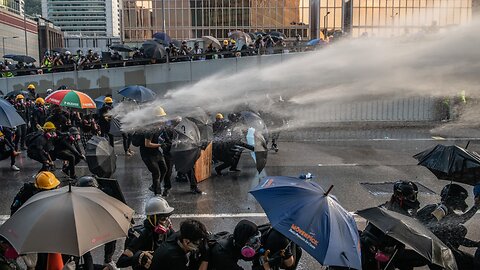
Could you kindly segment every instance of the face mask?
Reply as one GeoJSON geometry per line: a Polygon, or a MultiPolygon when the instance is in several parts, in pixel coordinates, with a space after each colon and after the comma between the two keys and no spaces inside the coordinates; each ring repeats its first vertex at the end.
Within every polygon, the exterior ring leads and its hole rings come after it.
{"type": "Polygon", "coordinates": [[[245,245],[241,250],[241,253],[244,258],[249,259],[254,257],[256,253],[256,251],[260,248],[261,244],[260,237],[261,237],[261,233],[259,231],[258,234],[250,238],[245,245]]]}
{"type": "Polygon", "coordinates": [[[54,132],[48,132],[44,134],[46,135],[45,136],[47,140],[51,139],[55,139],[57,136],[58,135],[54,132]]]}
{"type": "Polygon", "coordinates": [[[377,252],[376,252],[375,256],[375,260],[379,261],[377,262],[385,263],[389,261],[390,260],[390,256],[389,255],[384,253],[380,251],[379,251],[377,252]]]}

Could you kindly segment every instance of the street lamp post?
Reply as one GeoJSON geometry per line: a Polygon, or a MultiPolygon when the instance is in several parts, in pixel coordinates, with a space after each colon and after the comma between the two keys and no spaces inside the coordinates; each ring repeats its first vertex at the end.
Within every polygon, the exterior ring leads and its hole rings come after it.
{"type": "Polygon", "coordinates": [[[329,10],[324,17],[324,37],[326,40],[327,36],[327,31],[328,33],[327,26],[327,18],[330,13],[329,10]]]}
{"type": "Polygon", "coordinates": [[[19,38],[18,36],[15,36],[11,37],[1,37],[2,39],[2,48],[3,56],[5,56],[5,39],[10,39],[8,38],[14,39],[19,38]]]}

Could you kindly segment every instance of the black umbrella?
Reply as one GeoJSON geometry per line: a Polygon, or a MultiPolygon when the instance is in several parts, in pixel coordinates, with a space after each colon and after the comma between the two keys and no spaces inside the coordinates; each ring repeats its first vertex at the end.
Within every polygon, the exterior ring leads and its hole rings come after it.
{"type": "Polygon", "coordinates": [[[121,136],[123,132],[122,131],[122,125],[119,119],[116,118],[112,118],[110,122],[110,128],[109,133],[114,136],[121,136]]]}
{"type": "Polygon", "coordinates": [[[0,126],[12,128],[16,126],[26,124],[22,117],[19,115],[13,105],[6,100],[2,98],[0,98],[0,126]]]}
{"type": "Polygon", "coordinates": [[[191,121],[184,117],[177,125],[175,128],[176,133],[176,137],[173,142],[170,152],[171,153],[172,161],[175,166],[177,171],[180,172],[185,173],[192,169],[196,161],[200,155],[200,133],[196,125],[191,121]]]}
{"type": "Polygon", "coordinates": [[[144,53],[147,58],[158,59],[162,59],[166,57],[166,52],[165,47],[161,44],[154,40],[148,40],[143,43],[142,46],[144,53]]]}
{"type": "Polygon", "coordinates": [[[133,50],[132,48],[127,45],[121,44],[114,44],[110,46],[110,49],[120,52],[132,52],[133,50]]]}
{"type": "Polygon", "coordinates": [[[35,61],[37,60],[32,57],[24,55],[4,55],[4,59],[5,58],[11,59],[18,62],[30,63],[37,62],[35,61]]]}
{"type": "Polygon", "coordinates": [[[435,264],[444,268],[445,269],[457,269],[457,266],[451,250],[427,228],[418,221],[410,217],[386,209],[382,207],[374,207],[355,212],[355,213],[364,218],[388,236],[408,246],[431,263],[435,264]]]}
{"type": "Polygon", "coordinates": [[[102,137],[94,136],[87,142],[86,153],[86,160],[90,171],[94,174],[100,177],[106,178],[110,178],[116,170],[116,156],[113,147],[111,147],[108,141],[102,137]]]}
{"type": "Polygon", "coordinates": [[[14,98],[18,95],[20,94],[24,96],[26,98],[32,98],[32,97],[29,91],[23,90],[13,90],[15,91],[8,92],[5,96],[5,98],[14,98]]]}
{"type": "Polygon", "coordinates": [[[237,30],[238,31],[233,31],[228,33],[228,37],[237,41],[240,40],[244,40],[246,44],[250,44],[252,43],[252,39],[251,39],[250,35],[249,35],[244,32],[237,30]]]}
{"type": "Polygon", "coordinates": [[[240,122],[248,128],[254,128],[255,130],[260,132],[267,141],[268,141],[269,136],[268,129],[265,123],[261,117],[257,114],[253,112],[249,111],[242,111],[240,114],[240,122]]]}
{"type": "Polygon", "coordinates": [[[268,147],[265,139],[261,132],[257,131],[253,128],[249,128],[247,133],[246,138],[248,144],[254,147],[254,152],[252,152],[252,157],[255,161],[257,170],[259,173],[265,168],[267,160],[268,152],[268,147]]]}
{"type": "Polygon", "coordinates": [[[4,96],[3,90],[2,92],[0,89],[0,96],[4,96]]]}
{"type": "Polygon", "coordinates": [[[152,35],[153,39],[162,44],[166,46],[170,43],[172,39],[171,38],[169,35],[163,32],[157,32],[152,35]]]}
{"type": "Polygon", "coordinates": [[[272,38],[275,37],[282,39],[286,39],[286,38],[285,34],[282,33],[278,31],[272,31],[267,34],[270,35],[272,38]]]}
{"type": "Polygon", "coordinates": [[[455,145],[447,146],[440,144],[415,155],[413,157],[419,161],[418,165],[426,167],[439,179],[454,181],[471,185],[475,185],[479,182],[480,172],[480,156],[475,152],[467,150],[455,145]]]}
{"type": "Polygon", "coordinates": [[[199,130],[200,134],[200,142],[202,146],[202,149],[205,149],[208,145],[213,139],[213,132],[212,123],[210,118],[206,112],[202,109],[198,107],[192,110],[192,112],[186,117],[190,120],[196,125],[199,130]]]}

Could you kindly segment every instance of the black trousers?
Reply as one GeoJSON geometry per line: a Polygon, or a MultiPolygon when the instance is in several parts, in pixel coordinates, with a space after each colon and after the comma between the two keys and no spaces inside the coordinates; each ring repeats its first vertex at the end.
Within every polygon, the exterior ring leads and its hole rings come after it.
{"type": "Polygon", "coordinates": [[[66,161],[68,161],[68,166],[67,168],[68,174],[70,177],[74,177],[75,175],[75,165],[77,165],[80,161],[81,160],[80,157],[78,157],[70,151],[68,150],[64,150],[57,153],[56,152],[56,157],[59,159],[66,161]]]}
{"type": "Polygon", "coordinates": [[[231,158],[225,161],[224,162],[224,163],[220,165],[215,168],[216,170],[221,171],[226,168],[230,167],[231,170],[235,170],[236,169],[240,159],[242,151],[232,150],[230,150],[231,156],[231,158]]]}
{"type": "Polygon", "coordinates": [[[10,151],[2,152],[0,154],[0,161],[3,160],[8,159],[6,158],[10,157],[10,166],[15,165],[16,158],[13,154],[13,150],[8,150],[10,151]]]}
{"type": "Polygon", "coordinates": [[[17,126],[15,139],[14,141],[15,151],[18,151],[18,148],[19,142],[21,147],[25,147],[25,140],[27,133],[27,125],[20,125],[22,126],[17,126]]]}
{"type": "Polygon", "coordinates": [[[173,163],[170,156],[168,155],[164,155],[164,158],[167,170],[166,171],[164,179],[164,188],[167,189],[171,189],[171,177],[173,169],[173,163]]]}
{"type": "Polygon", "coordinates": [[[132,142],[132,135],[127,133],[122,133],[123,145],[124,151],[127,152],[130,148],[130,146],[132,142]]]}
{"type": "Polygon", "coordinates": [[[41,170],[40,168],[39,172],[44,171],[49,171],[50,169],[50,165],[48,165],[48,161],[49,161],[48,157],[46,154],[39,150],[28,150],[27,155],[30,158],[41,163],[42,165],[41,170]]]}
{"type": "Polygon", "coordinates": [[[141,150],[140,153],[143,161],[147,167],[147,168],[152,174],[152,187],[155,194],[161,194],[161,188],[160,183],[164,180],[167,170],[167,166],[164,158],[161,153],[151,155],[153,154],[141,150]]]}

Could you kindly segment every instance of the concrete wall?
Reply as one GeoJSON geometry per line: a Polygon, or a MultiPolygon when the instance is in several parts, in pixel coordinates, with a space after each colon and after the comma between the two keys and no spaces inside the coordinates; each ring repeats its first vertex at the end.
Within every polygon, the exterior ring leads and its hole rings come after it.
{"type": "MultiPolygon", "coordinates": [[[[162,95],[168,90],[193,83],[217,73],[233,74],[252,67],[268,67],[299,56],[299,54],[274,55],[224,59],[139,66],[68,72],[0,79],[0,89],[6,93],[13,90],[24,89],[28,84],[32,83],[36,85],[39,93],[45,92],[47,88],[55,89],[65,84],[68,88],[79,89],[94,97],[109,93],[113,93],[115,97],[117,91],[127,85],[143,85],[162,95]]],[[[435,99],[428,97],[414,97],[410,98],[392,100],[390,99],[365,101],[339,105],[331,104],[318,106],[300,107],[294,109],[301,111],[306,118],[321,122],[383,121],[429,121],[438,120],[442,117],[438,106],[439,102],[435,99]]]]}

